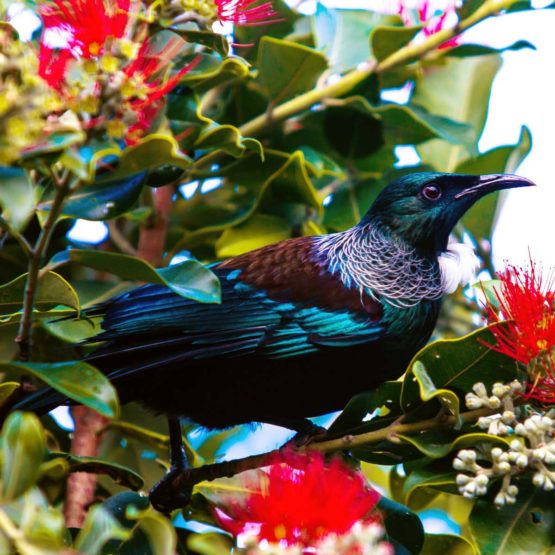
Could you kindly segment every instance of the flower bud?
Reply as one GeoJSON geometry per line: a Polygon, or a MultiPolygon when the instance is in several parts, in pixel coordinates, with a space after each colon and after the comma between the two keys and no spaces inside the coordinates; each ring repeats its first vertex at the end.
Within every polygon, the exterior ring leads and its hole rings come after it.
{"type": "Polygon", "coordinates": [[[490,396],[488,400],[488,406],[493,409],[496,409],[500,407],[501,405],[501,401],[498,397],[494,396],[490,396]]]}
{"type": "Polygon", "coordinates": [[[475,393],[480,397],[485,398],[487,398],[487,390],[485,386],[482,382],[479,382],[474,384],[472,388],[475,393]]]}
{"type": "Polygon", "coordinates": [[[456,477],[456,484],[459,486],[464,486],[470,482],[473,479],[468,476],[464,474],[458,474],[456,477]]]}
{"type": "Polygon", "coordinates": [[[515,464],[520,468],[524,468],[528,466],[528,457],[524,454],[520,454],[516,457],[515,464]]]}

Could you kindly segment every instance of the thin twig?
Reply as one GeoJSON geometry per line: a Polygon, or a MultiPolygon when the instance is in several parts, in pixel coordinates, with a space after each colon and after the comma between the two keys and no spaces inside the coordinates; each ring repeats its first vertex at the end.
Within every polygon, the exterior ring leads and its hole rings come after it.
{"type": "Polygon", "coordinates": [[[30,258],[32,255],[32,248],[30,244],[25,237],[11,226],[7,220],[0,216],[0,228],[17,241],[24,253],[27,258],[30,258]]]}
{"type": "Polygon", "coordinates": [[[107,222],[110,233],[110,239],[118,249],[122,252],[133,256],[137,256],[137,251],[128,239],[124,235],[119,228],[116,220],[111,220],[107,222]]]}

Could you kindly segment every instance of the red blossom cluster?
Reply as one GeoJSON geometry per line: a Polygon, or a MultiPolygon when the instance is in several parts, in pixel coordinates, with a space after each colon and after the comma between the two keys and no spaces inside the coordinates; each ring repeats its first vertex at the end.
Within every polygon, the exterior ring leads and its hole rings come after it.
{"type": "Polygon", "coordinates": [[[526,268],[510,265],[499,276],[501,287],[496,293],[499,305],[499,311],[490,303],[487,308],[489,322],[498,322],[505,320],[504,325],[492,327],[492,332],[497,342],[492,348],[527,366],[531,381],[526,397],[535,399],[543,403],[551,404],[555,402],[555,377],[552,352],[555,347],[555,275],[550,271],[545,277],[542,271],[532,259],[526,268]]]}
{"type": "MultiPolygon", "coordinates": [[[[84,129],[104,128],[114,138],[125,136],[127,143],[133,143],[148,131],[155,116],[163,106],[164,98],[201,59],[196,58],[170,76],[171,63],[186,44],[177,34],[168,40],[163,48],[159,48],[154,38],[149,36],[148,21],[139,17],[144,8],[140,0],[46,0],[38,4],[43,26],[39,55],[39,75],[78,113],[89,114],[81,120],[84,129]],[[61,47],[51,46],[52,36],[64,39],[61,47]]],[[[254,0],[214,0],[214,7],[221,21],[242,25],[252,25],[279,21],[270,1],[253,7],[254,0]]]]}
{"type": "MultiPolygon", "coordinates": [[[[454,0],[448,0],[440,4],[437,0],[418,0],[412,3],[405,0],[399,0],[398,5],[398,14],[401,18],[406,26],[425,24],[422,33],[426,38],[446,28],[452,26],[449,20],[456,21],[457,19],[454,0]]],[[[455,37],[445,42],[439,46],[439,49],[451,48],[460,44],[459,38],[455,37]]]]}
{"type": "Polygon", "coordinates": [[[225,501],[225,512],[218,510],[217,515],[223,527],[235,536],[255,536],[257,541],[265,541],[287,547],[295,546],[314,547],[331,535],[338,537],[348,534],[356,523],[375,524],[375,517],[372,512],[379,498],[378,494],[367,485],[363,476],[347,467],[339,458],[327,462],[320,453],[301,455],[290,452],[276,459],[266,472],[257,472],[254,479],[245,478],[245,487],[251,492],[244,500],[231,499],[225,501]]]}

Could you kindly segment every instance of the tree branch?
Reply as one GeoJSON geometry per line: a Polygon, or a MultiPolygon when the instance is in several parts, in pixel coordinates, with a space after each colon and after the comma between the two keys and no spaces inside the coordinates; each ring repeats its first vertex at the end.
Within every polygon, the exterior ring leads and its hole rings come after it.
{"type": "Polygon", "coordinates": [[[50,242],[57,220],[70,189],[70,174],[66,173],[63,177],[59,178],[55,173],[53,175],[56,188],[56,193],[51,208],[34,247],[29,254],[28,273],[24,292],[23,311],[16,342],[19,346],[20,354],[19,358],[23,361],[29,360],[32,355],[32,331],[34,303],[39,281],[39,274],[42,263],[50,242]]]}
{"type": "Polygon", "coordinates": [[[173,186],[166,186],[155,189],[152,194],[153,198],[153,213],[146,223],[141,225],[138,248],[137,255],[155,266],[161,262],[163,256],[165,244],[168,223],[169,213],[175,191],[173,186]]]}
{"type": "MultiPolygon", "coordinates": [[[[397,420],[388,426],[378,430],[356,435],[347,435],[337,438],[316,440],[308,445],[297,449],[298,452],[315,451],[330,453],[385,441],[390,441],[398,435],[414,435],[428,430],[451,428],[462,422],[467,424],[475,422],[481,417],[492,414],[498,411],[487,408],[482,408],[460,414],[458,418],[452,414],[441,419],[436,417],[421,421],[404,424],[397,420]]],[[[289,443],[286,446],[266,453],[214,464],[210,464],[185,470],[173,480],[172,487],[177,491],[185,489],[205,480],[210,481],[218,478],[229,477],[244,471],[265,466],[271,463],[285,448],[289,448],[289,443]]]]}

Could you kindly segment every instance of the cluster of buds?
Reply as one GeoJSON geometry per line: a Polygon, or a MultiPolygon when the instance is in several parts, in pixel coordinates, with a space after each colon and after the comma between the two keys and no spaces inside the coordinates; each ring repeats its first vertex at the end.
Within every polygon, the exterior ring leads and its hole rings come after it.
{"type": "Polygon", "coordinates": [[[55,92],[49,88],[37,74],[37,59],[32,49],[25,43],[21,42],[13,28],[8,23],[3,23],[0,27],[0,165],[8,165],[19,157],[21,151],[32,144],[39,138],[45,127],[49,111],[60,108],[60,100],[55,92]]]}
{"type": "Polygon", "coordinates": [[[494,500],[495,504],[499,506],[515,503],[519,488],[510,482],[513,477],[533,472],[532,481],[534,485],[548,491],[555,489],[555,470],[552,466],[555,462],[555,411],[551,410],[546,414],[537,413],[526,415],[523,410],[515,409],[514,398],[524,389],[522,384],[515,380],[509,385],[495,383],[489,396],[483,383],[474,384],[473,393],[467,394],[467,406],[471,409],[486,407],[493,409],[500,409],[498,413],[478,419],[478,426],[492,435],[500,437],[509,436],[514,437],[506,449],[499,446],[483,445],[475,449],[460,450],[453,462],[453,467],[460,472],[457,476],[456,480],[460,493],[467,498],[475,498],[486,494],[490,485],[493,480],[501,479],[501,486],[494,500]]]}

